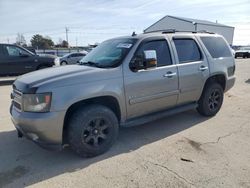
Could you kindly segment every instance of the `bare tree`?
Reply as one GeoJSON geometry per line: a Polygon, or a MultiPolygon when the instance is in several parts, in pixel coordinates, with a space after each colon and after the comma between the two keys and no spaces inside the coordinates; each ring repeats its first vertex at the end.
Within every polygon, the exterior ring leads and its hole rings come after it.
{"type": "Polygon", "coordinates": [[[19,33],[17,33],[16,42],[17,45],[23,46],[27,46],[25,38],[23,34],[19,33]]]}

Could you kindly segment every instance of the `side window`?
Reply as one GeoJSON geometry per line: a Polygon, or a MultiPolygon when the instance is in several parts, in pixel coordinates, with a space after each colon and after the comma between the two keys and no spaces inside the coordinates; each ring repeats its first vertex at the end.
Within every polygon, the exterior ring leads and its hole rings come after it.
{"type": "Polygon", "coordinates": [[[16,57],[21,55],[21,54],[25,55],[29,55],[29,53],[22,49],[18,47],[14,46],[6,46],[6,49],[9,56],[16,57]]]}
{"type": "Polygon", "coordinates": [[[201,39],[207,49],[212,57],[214,58],[227,57],[231,57],[232,55],[227,44],[226,43],[221,37],[201,37],[201,39]]]}
{"type": "Polygon", "coordinates": [[[78,54],[77,56],[79,57],[82,57],[86,55],[79,53],[78,54]]]}
{"type": "Polygon", "coordinates": [[[174,43],[176,48],[179,60],[179,63],[185,63],[199,61],[202,59],[202,56],[199,48],[196,42],[192,39],[174,39],[174,43]]]}
{"type": "Polygon", "coordinates": [[[165,66],[167,65],[171,65],[172,63],[171,55],[170,52],[169,47],[167,41],[163,40],[159,40],[155,41],[152,41],[144,43],[139,49],[136,54],[137,55],[142,55],[144,50],[155,50],[157,55],[157,67],[165,66]]]}

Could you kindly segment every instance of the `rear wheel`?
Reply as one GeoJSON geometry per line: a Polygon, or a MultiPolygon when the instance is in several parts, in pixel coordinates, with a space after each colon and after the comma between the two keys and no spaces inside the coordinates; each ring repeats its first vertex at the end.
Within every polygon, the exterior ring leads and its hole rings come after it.
{"type": "Polygon", "coordinates": [[[224,94],[223,89],[221,85],[215,82],[211,82],[213,83],[210,83],[205,87],[201,97],[198,102],[198,106],[197,110],[201,115],[208,116],[214,116],[220,109],[222,105],[223,101],[224,94]]]}
{"type": "Polygon", "coordinates": [[[71,116],[68,127],[68,140],[71,147],[76,153],[82,157],[93,157],[101,154],[107,151],[113,144],[117,138],[119,129],[118,122],[117,118],[113,111],[108,108],[104,106],[98,105],[92,105],[84,107],[78,110],[71,116]]]}

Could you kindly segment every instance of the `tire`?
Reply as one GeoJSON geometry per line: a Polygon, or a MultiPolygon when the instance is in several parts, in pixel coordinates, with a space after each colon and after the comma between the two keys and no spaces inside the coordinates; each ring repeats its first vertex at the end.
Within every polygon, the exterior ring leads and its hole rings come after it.
{"type": "Polygon", "coordinates": [[[117,118],[113,111],[108,108],[104,106],[98,105],[90,105],[83,108],[79,108],[75,113],[73,113],[69,121],[68,128],[68,138],[69,144],[73,151],[77,153],[80,157],[93,157],[102,154],[108,150],[113,144],[116,140],[118,136],[119,130],[119,126],[117,118]]]}
{"type": "Polygon", "coordinates": [[[63,66],[69,64],[65,61],[63,61],[59,64],[63,66]]]}
{"type": "Polygon", "coordinates": [[[217,114],[221,107],[223,102],[224,94],[223,89],[221,85],[215,82],[212,82],[207,84],[204,89],[201,97],[198,102],[198,105],[197,110],[201,115],[206,116],[213,116],[217,114]]]}

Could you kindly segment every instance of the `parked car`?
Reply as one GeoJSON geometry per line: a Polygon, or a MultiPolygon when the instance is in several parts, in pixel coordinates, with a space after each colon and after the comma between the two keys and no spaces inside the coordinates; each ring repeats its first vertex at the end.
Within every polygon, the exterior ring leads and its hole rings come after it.
{"type": "Polygon", "coordinates": [[[35,72],[20,77],[13,83],[12,102],[10,109],[13,122],[20,136],[24,136],[44,147],[51,148],[61,148],[67,144],[78,154],[83,157],[92,157],[103,153],[109,149],[115,141],[121,126],[126,127],[142,124],[173,114],[196,108],[202,116],[215,116],[222,106],[224,94],[235,84],[235,60],[226,41],[222,36],[215,34],[184,32],[174,32],[158,32],[111,39],[100,44],[82,59],[79,64],[59,67],[35,72]]]}
{"type": "Polygon", "coordinates": [[[235,54],[235,58],[241,57],[244,58],[250,58],[250,47],[242,47],[238,50],[236,50],[235,54]]]}
{"type": "Polygon", "coordinates": [[[86,57],[87,52],[75,52],[77,53],[73,53],[67,54],[60,58],[60,65],[75,64],[79,62],[77,61],[80,61],[85,55],[86,57]]]}
{"type": "Polygon", "coordinates": [[[0,75],[3,76],[19,75],[23,74],[40,69],[45,69],[43,68],[51,67],[60,60],[58,58],[46,57],[41,57],[20,46],[7,44],[0,44],[0,75]]]}

